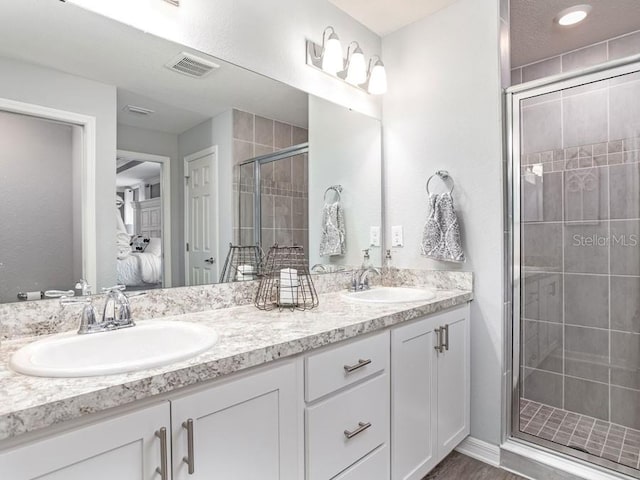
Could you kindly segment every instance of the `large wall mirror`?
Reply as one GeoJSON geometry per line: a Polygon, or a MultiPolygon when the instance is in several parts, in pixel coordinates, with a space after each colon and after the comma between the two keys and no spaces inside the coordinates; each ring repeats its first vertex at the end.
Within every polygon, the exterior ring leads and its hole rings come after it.
{"type": "Polygon", "coordinates": [[[372,228],[381,228],[381,123],[240,67],[62,2],[42,2],[35,8],[31,2],[14,2],[0,20],[0,137],[0,303],[39,298],[46,290],[82,290],[76,283],[85,278],[93,293],[111,285],[124,284],[129,291],[255,279],[252,268],[222,275],[232,245],[243,254],[258,246],[266,251],[273,244],[303,246],[314,271],[328,271],[360,264],[363,250],[370,247],[374,266],[381,263],[380,246],[370,246],[372,228]]]}

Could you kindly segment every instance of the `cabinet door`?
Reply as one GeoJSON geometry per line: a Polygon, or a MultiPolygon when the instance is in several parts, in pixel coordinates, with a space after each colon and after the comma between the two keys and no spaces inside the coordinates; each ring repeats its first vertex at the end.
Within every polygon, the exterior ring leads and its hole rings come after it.
{"type": "Polygon", "coordinates": [[[156,471],[161,461],[161,441],[154,433],[162,427],[167,428],[167,444],[169,444],[170,410],[168,401],[158,405],[75,429],[10,449],[4,450],[0,455],[0,477],[9,480],[115,480],[160,480],[160,476],[156,471]]]}
{"type": "Polygon", "coordinates": [[[280,366],[270,367],[258,373],[215,385],[208,389],[171,401],[174,480],[220,479],[247,480],[296,480],[298,471],[298,429],[302,395],[301,384],[298,394],[296,367],[294,363],[290,362],[280,366]],[[188,420],[192,420],[192,454],[189,454],[188,420]],[[188,459],[193,463],[193,473],[189,473],[188,459]]]}
{"type": "Polygon", "coordinates": [[[420,479],[437,464],[437,443],[436,363],[437,359],[435,348],[438,339],[434,331],[438,320],[431,317],[391,330],[391,392],[392,413],[391,424],[392,428],[391,447],[392,456],[391,471],[393,480],[407,480],[420,479]]]}
{"type": "Polygon", "coordinates": [[[440,326],[448,326],[448,348],[438,355],[437,382],[438,408],[437,434],[438,440],[438,459],[442,459],[447,455],[469,434],[470,424],[470,357],[469,334],[469,306],[465,306],[435,317],[440,322],[440,326]]]}

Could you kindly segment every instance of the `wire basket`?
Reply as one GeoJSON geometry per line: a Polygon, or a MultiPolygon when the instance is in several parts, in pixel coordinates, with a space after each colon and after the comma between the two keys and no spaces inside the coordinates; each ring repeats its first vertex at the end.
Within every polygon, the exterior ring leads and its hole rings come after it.
{"type": "Polygon", "coordinates": [[[263,257],[261,248],[258,246],[235,246],[229,243],[229,250],[222,272],[220,282],[229,282],[248,281],[257,279],[261,270],[261,264],[263,257]]]}
{"type": "Polygon", "coordinates": [[[277,244],[270,248],[265,260],[258,290],[255,300],[255,306],[262,310],[284,309],[297,310],[305,310],[314,308],[319,304],[317,294],[309,270],[303,247],[299,246],[281,246],[277,244]]]}

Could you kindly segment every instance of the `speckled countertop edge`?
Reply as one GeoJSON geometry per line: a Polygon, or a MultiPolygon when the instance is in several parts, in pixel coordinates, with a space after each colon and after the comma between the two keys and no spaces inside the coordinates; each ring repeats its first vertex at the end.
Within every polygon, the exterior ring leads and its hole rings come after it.
{"type": "Polygon", "coordinates": [[[34,339],[24,338],[4,342],[0,348],[0,441],[90,414],[128,404],[236,372],[379,330],[466,303],[474,298],[472,292],[467,290],[437,290],[430,302],[405,304],[361,304],[345,300],[339,292],[321,295],[319,308],[302,312],[279,311],[261,312],[252,305],[163,317],[164,320],[195,322],[214,328],[219,336],[218,343],[211,349],[191,359],[161,367],[123,374],[96,377],[74,378],[43,378],[20,375],[8,368],[8,361],[13,352],[34,339]]]}

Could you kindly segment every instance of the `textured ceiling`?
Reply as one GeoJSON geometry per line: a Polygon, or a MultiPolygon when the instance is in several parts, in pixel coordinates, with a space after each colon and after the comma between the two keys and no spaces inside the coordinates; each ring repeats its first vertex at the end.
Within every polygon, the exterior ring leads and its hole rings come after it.
{"type": "Polygon", "coordinates": [[[328,0],[333,4],[380,36],[384,36],[420,19],[455,2],[457,0],[328,0]]]}
{"type": "Polygon", "coordinates": [[[156,37],[67,3],[36,0],[22,0],[6,3],[0,16],[0,57],[7,57],[37,64],[118,87],[119,121],[129,125],[177,134],[205,119],[232,108],[236,108],[297,125],[307,127],[307,94],[292,87],[220,60],[211,58],[175,43],[156,37]],[[195,79],[170,71],[164,65],[185,50],[220,64],[220,68],[204,78],[195,79]],[[122,112],[121,107],[128,103],[155,110],[155,114],[145,117],[137,117],[122,112]]]}
{"type": "Polygon", "coordinates": [[[640,29],[640,0],[511,0],[511,61],[512,67],[520,66],[596,43],[640,29]],[[583,3],[590,4],[593,8],[586,20],[572,27],[561,27],[554,22],[554,18],[562,9],[583,3]]]}

